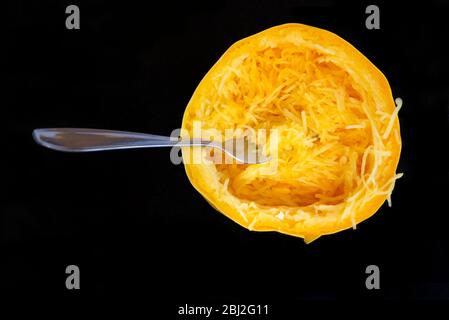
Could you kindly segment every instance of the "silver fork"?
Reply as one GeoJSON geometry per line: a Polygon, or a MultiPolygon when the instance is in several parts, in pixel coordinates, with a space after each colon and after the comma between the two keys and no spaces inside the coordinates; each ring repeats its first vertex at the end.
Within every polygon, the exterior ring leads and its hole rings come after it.
{"type": "Polygon", "coordinates": [[[157,135],[119,131],[97,129],[77,128],[44,128],[42,129],[35,129],[32,134],[35,141],[42,146],[55,150],[67,152],[85,152],[124,149],[160,147],[210,147],[221,150],[239,163],[246,164],[253,164],[267,162],[271,158],[264,155],[261,147],[251,142],[245,137],[225,141],[224,143],[198,139],[184,139],[157,135]]]}

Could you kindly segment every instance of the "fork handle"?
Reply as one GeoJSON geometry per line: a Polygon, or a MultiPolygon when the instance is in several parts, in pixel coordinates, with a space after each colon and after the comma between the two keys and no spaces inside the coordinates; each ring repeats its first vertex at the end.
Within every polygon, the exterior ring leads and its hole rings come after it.
{"type": "Polygon", "coordinates": [[[210,142],[196,139],[182,140],[178,138],[148,134],[119,131],[97,129],[75,128],[45,128],[43,129],[35,129],[33,132],[33,137],[36,142],[41,145],[54,150],[69,152],[84,152],[123,149],[156,147],[193,146],[208,146],[210,142]]]}

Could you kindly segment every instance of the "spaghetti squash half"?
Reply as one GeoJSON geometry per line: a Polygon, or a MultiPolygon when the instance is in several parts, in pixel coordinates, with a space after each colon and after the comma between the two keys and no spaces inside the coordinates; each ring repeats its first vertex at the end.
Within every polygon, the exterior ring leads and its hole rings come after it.
{"type": "Polygon", "coordinates": [[[251,230],[264,231],[275,231],[304,238],[307,243],[322,235],[334,233],[352,227],[374,214],[385,201],[389,201],[395,182],[401,175],[396,173],[401,147],[401,138],[397,113],[400,107],[400,98],[396,107],[387,79],[373,64],[348,42],[328,31],[300,24],[287,24],[274,27],[239,41],[230,47],[205,76],[194,93],[185,111],[182,128],[192,138],[209,138],[211,130],[219,133],[218,139],[224,139],[225,130],[234,129],[234,136],[246,135],[249,130],[266,130],[267,137],[263,147],[273,157],[271,162],[250,165],[216,163],[211,156],[211,150],[199,147],[183,148],[183,158],[187,175],[193,186],[219,211],[239,224],[251,230]],[[193,128],[196,122],[200,127],[200,133],[193,128]],[[192,163],[192,159],[201,159],[201,163],[192,163]],[[269,148],[274,142],[276,149],[269,148]]]}

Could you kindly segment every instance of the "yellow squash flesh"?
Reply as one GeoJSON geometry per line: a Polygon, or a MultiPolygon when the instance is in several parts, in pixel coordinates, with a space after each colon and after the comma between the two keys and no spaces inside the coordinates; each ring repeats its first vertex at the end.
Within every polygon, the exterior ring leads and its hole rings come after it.
{"type": "MultiPolygon", "coordinates": [[[[372,63],[350,44],[331,32],[300,24],[287,24],[274,27],[239,41],[230,47],[206,75],[196,89],[185,111],[182,127],[191,137],[200,138],[194,129],[194,122],[199,122],[203,138],[207,138],[211,131],[223,133],[218,139],[224,140],[225,129],[238,129],[233,136],[240,136],[249,130],[278,130],[277,151],[272,162],[252,165],[214,163],[210,158],[210,150],[203,148],[183,148],[183,158],[187,175],[191,183],[213,207],[245,228],[258,231],[275,231],[303,238],[309,243],[322,235],[334,233],[352,227],[373,215],[390,196],[397,178],[396,170],[400,155],[401,141],[397,111],[388,82],[384,76],[372,63]],[[200,164],[189,163],[193,159],[202,159],[200,164]]],[[[269,143],[276,140],[269,134],[264,147],[269,150],[269,143]]]]}

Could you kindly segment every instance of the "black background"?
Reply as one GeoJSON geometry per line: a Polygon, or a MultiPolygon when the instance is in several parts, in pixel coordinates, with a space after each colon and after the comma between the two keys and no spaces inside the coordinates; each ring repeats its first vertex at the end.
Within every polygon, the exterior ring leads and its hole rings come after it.
{"type": "Polygon", "coordinates": [[[449,237],[447,232],[448,162],[448,52],[446,44],[449,30],[448,1],[427,1],[421,4],[373,2],[380,6],[381,30],[367,30],[365,8],[369,4],[327,0],[313,1],[280,0],[275,2],[261,1],[198,3],[153,2],[67,1],[18,1],[2,4],[7,24],[3,51],[7,53],[2,109],[2,156],[6,161],[1,174],[2,256],[1,290],[9,295],[67,299],[142,298],[148,307],[165,313],[167,319],[176,314],[178,305],[189,303],[269,303],[275,315],[280,312],[298,312],[298,306],[311,301],[333,300],[388,301],[449,299],[449,237]],[[188,182],[182,166],[171,165],[168,150],[133,150],[86,154],[64,154],[38,147],[31,139],[32,129],[39,127],[86,127],[124,130],[168,135],[180,125],[184,109],[199,81],[218,58],[233,42],[272,26],[288,22],[304,23],[329,30],[348,40],[370,59],[388,78],[395,97],[401,97],[405,103],[399,115],[404,146],[398,171],[406,175],[396,183],[392,209],[384,205],[378,213],[352,230],[324,237],[306,246],[301,239],[274,233],[249,232],[213,210],[188,182]],[[81,272],[81,290],[65,289],[65,267],[71,264],[79,265],[81,272]],[[365,289],[365,267],[371,264],[379,265],[381,272],[381,290],[365,289]],[[66,30],[65,7],[77,3],[81,12],[81,30],[66,30]]]}

